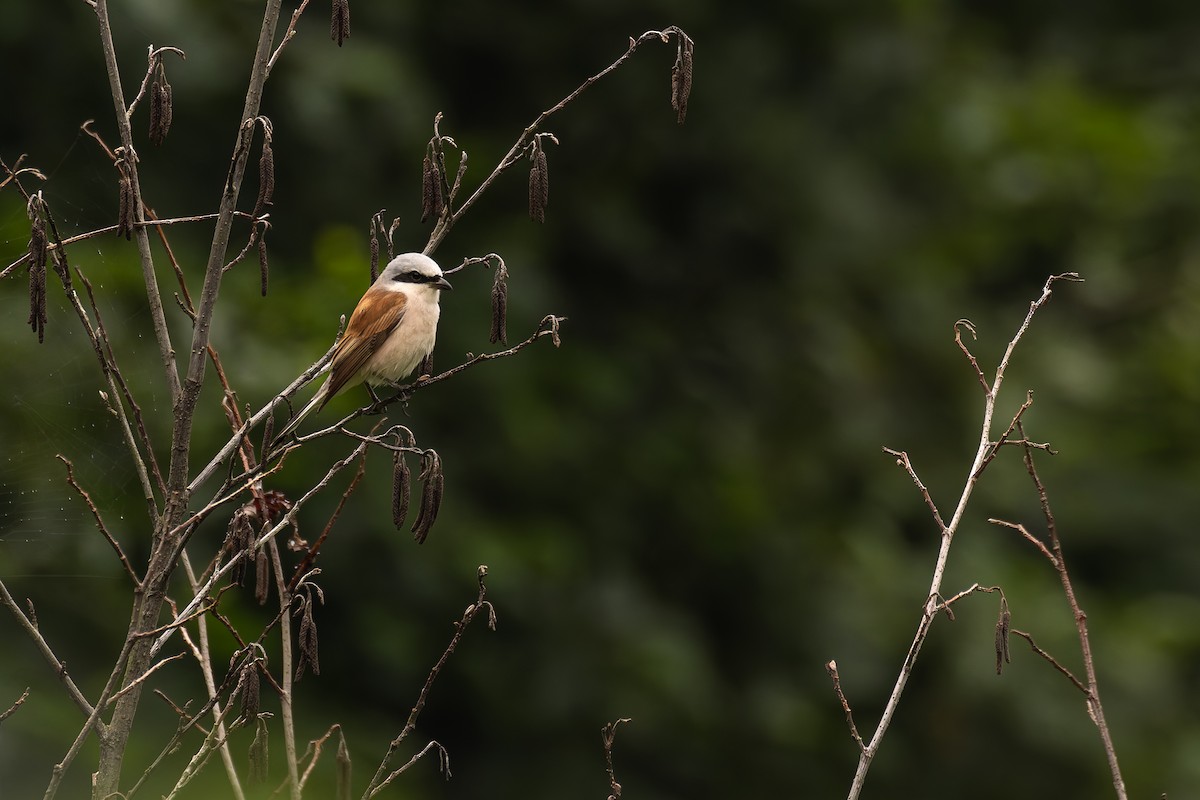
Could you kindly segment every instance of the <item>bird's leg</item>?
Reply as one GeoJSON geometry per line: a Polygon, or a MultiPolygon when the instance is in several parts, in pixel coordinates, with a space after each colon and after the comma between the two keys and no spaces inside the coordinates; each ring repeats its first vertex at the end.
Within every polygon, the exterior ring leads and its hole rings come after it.
{"type": "Polygon", "coordinates": [[[374,415],[382,413],[393,403],[399,402],[402,407],[406,408],[415,384],[411,383],[388,382],[377,384],[380,386],[396,392],[396,394],[382,399],[377,395],[372,386],[365,384],[373,402],[364,412],[365,415],[374,415]]]}
{"type": "Polygon", "coordinates": [[[386,403],[379,398],[370,384],[364,384],[373,402],[364,413],[367,415],[376,415],[382,413],[386,407],[386,403]]]}

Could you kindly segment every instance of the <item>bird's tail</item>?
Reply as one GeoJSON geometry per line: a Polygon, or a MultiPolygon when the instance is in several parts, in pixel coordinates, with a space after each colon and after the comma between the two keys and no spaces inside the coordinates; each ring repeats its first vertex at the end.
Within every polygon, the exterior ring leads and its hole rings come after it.
{"type": "Polygon", "coordinates": [[[279,433],[275,435],[272,445],[281,441],[295,430],[311,412],[323,406],[327,392],[327,386],[323,386],[313,397],[291,420],[279,433]]]}

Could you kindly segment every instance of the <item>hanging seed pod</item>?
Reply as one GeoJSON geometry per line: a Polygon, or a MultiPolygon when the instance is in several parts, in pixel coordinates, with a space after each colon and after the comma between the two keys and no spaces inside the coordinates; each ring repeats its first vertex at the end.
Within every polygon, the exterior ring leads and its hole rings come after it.
{"type": "Polygon", "coordinates": [[[370,275],[372,285],[378,277],[379,256],[380,252],[378,238],[380,233],[379,229],[382,211],[371,217],[369,228],[370,275]]]}
{"type": "Polygon", "coordinates": [[[393,456],[392,518],[397,530],[402,529],[409,509],[411,490],[411,474],[402,451],[394,451],[393,456]]]}
{"type": "Polygon", "coordinates": [[[492,320],[489,341],[494,344],[498,341],[507,345],[506,327],[508,291],[506,280],[506,270],[502,267],[497,269],[491,293],[492,311],[492,320]]]}
{"type": "Polygon", "coordinates": [[[269,598],[270,580],[270,563],[265,548],[259,547],[255,557],[255,598],[260,606],[264,606],[269,598]]]}
{"type": "Polygon", "coordinates": [[[243,667],[241,673],[241,698],[240,716],[245,723],[257,718],[260,707],[260,691],[261,687],[259,671],[255,659],[250,659],[243,667]]]}
{"type": "MultiPolygon", "coordinates": [[[[244,506],[234,512],[227,527],[225,547],[234,558],[240,553],[246,552],[253,543],[253,531],[244,506]]],[[[245,585],[245,557],[235,564],[230,574],[231,585],[245,585]]]]}
{"type": "Polygon", "coordinates": [[[172,100],[172,88],[166,78],[164,64],[160,59],[154,71],[154,78],[150,88],[149,136],[150,140],[154,145],[159,146],[164,142],[171,125],[173,113],[172,100]]]}
{"type": "Polygon", "coordinates": [[[30,313],[28,323],[37,335],[39,343],[44,342],[44,333],[47,320],[46,299],[47,259],[48,243],[43,215],[40,211],[41,197],[40,193],[32,197],[28,206],[31,222],[31,234],[28,246],[30,313]]]}
{"type": "Polygon", "coordinates": [[[350,21],[348,0],[333,0],[330,31],[332,40],[341,47],[344,41],[350,34],[350,21]]]}
{"type": "Polygon", "coordinates": [[[1002,674],[1004,664],[1012,662],[1009,649],[1009,642],[1011,615],[1006,602],[1002,601],[1001,608],[995,631],[995,643],[996,671],[998,675],[1002,674]]]}
{"type": "Polygon", "coordinates": [[[117,229],[117,236],[124,236],[127,240],[131,239],[135,221],[134,202],[134,194],[130,178],[129,178],[122,167],[119,181],[119,211],[117,229]]]}
{"type": "Polygon", "coordinates": [[[548,169],[547,160],[539,138],[535,138],[534,143],[529,176],[529,214],[531,219],[543,224],[545,220],[545,211],[548,200],[548,169]]]}
{"type": "Polygon", "coordinates": [[[272,128],[267,123],[264,127],[264,138],[260,154],[259,165],[259,191],[253,211],[253,216],[258,217],[265,207],[271,205],[275,186],[275,172],[273,159],[272,136],[272,128]]]}
{"type": "Polygon", "coordinates": [[[252,781],[261,783],[266,781],[268,773],[268,735],[265,721],[261,718],[257,718],[255,735],[249,749],[249,773],[252,781]]]}
{"type": "Polygon", "coordinates": [[[444,202],[441,171],[438,165],[437,160],[431,149],[426,152],[423,162],[422,183],[422,210],[421,223],[425,222],[430,217],[436,218],[440,217],[444,208],[444,202]]]}
{"type": "Polygon", "coordinates": [[[338,800],[349,800],[352,796],[351,785],[351,759],[345,738],[339,728],[339,741],[335,756],[336,766],[336,774],[335,795],[338,800]]]}
{"type": "Polygon", "coordinates": [[[299,611],[300,619],[298,634],[299,656],[294,680],[299,681],[302,677],[306,667],[311,667],[314,676],[320,674],[318,651],[317,629],[312,614],[312,600],[310,596],[303,603],[299,611]]]}
{"type": "Polygon", "coordinates": [[[265,233],[268,226],[264,225],[259,235],[257,245],[258,258],[260,269],[261,295],[266,297],[268,289],[268,269],[267,252],[265,240],[265,233]]]}
{"type": "Polygon", "coordinates": [[[672,68],[671,83],[672,92],[671,97],[671,104],[677,115],[677,123],[682,124],[686,118],[688,100],[692,85],[693,61],[693,41],[680,31],[676,59],[672,68]]]}
{"type": "Polygon", "coordinates": [[[440,456],[433,450],[427,450],[423,455],[423,466],[421,476],[423,484],[419,513],[411,529],[418,544],[423,544],[436,519],[442,500],[444,488],[444,478],[440,456]]]}

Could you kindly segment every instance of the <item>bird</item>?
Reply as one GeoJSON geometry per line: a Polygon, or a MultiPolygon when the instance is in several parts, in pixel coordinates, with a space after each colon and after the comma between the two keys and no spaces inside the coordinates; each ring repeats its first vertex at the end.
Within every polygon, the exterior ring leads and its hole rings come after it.
{"type": "Polygon", "coordinates": [[[350,318],[343,335],[335,347],[326,381],[310,401],[274,439],[289,435],[314,410],[320,411],[329,400],[344,390],[358,383],[395,386],[421,364],[433,351],[440,312],[440,292],[453,288],[436,262],[426,255],[414,252],[401,254],[392,259],[359,301],[350,318]]]}

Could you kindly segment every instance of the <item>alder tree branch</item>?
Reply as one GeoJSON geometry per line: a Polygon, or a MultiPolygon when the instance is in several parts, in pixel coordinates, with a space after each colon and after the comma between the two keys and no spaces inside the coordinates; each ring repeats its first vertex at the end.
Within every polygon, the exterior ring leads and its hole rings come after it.
{"type": "Polygon", "coordinates": [[[609,800],[620,800],[622,793],[622,786],[616,779],[613,763],[612,752],[617,728],[620,724],[632,722],[631,718],[620,718],[602,727],[602,741],[607,775],[609,780],[610,790],[609,800]]]}
{"type": "Polygon", "coordinates": [[[13,598],[4,582],[0,579],[0,602],[10,610],[19,625],[32,640],[57,677],[62,681],[71,699],[86,717],[90,717],[94,709],[67,672],[66,664],[57,657],[42,635],[35,619],[25,613],[13,598]]]}
{"type": "MultiPolygon", "coordinates": [[[[509,150],[492,171],[461,205],[454,207],[454,200],[461,182],[466,163],[466,151],[461,151],[459,170],[448,198],[423,251],[427,255],[432,255],[454,225],[504,172],[526,156],[527,149],[542,125],[547,119],[565,108],[592,85],[614,71],[631,58],[637,49],[646,42],[657,41],[667,45],[672,37],[678,38],[681,54],[686,50],[688,81],[690,87],[692,41],[683,30],[675,26],[670,26],[660,31],[647,31],[635,38],[631,37],[627,51],[601,71],[590,77],[552,107],[540,113],[522,132],[509,150]]],[[[435,119],[435,141],[444,138],[436,130],[435,119]]],[[[674,103],[680,99],[677,91],[672,99],[674,103]]],[[[687,99],[685,90],[682,99],[685,108],[687,99]]]]}
{"type": "Polygon", "coordinates": [[[897,458],[897,464],[903,467],[921,491],[940,533],[939,547],[923,609],[912,640],[878,723],[869,740],[860,748],[860,755],[847,800],[856,800],[860,797],[869,769],[895,714],[917,659],[938,612],[945,607],[941,600],[941,589],[952,543],[962,521],[972,494],[998,442],[992,440],[992,429],[997,400],[1014,351],[1024,336],[1036,313],[1050,299],[1054,285],[1060,281],[1082,281],[1076,272],[1049,276],[1039,297],[1031,301],[1026,316],[1009,342],[989,383],[976,359],[962,340],[963,328],[975,336],[975,327],[967,320],[958,320],[954,326],[954,340],[969,362],[983,389],[984,397],[983,417],[978,445],[957,503],[949,521],[944,523],[932,499],[903,451],[885,448],[885,452],[897,458]]]}
{"type": "MultiPolygon", "coordinates": [[[[25,198],[34,229],[28,251],[0,271],[0,279],[28,266],[31,280],[31,323],[40,337],[45,328],[45,268],[49,259],[89,340],[107,384],[101,400],[118,421],[146,502],[151,531],[145,565],[136,567],[90,495],[76,479],[71,461],[61,454],[69,484],[82,499],[134,587],[126,637],[94,705],[82,693],[41,634],[33,610],[23,612],[0,580],[0,598],[40,651],[86,719],[63,759],[54,766],[44,799],[54,798],[68,769],[94,731],[100,751],[92,778],[92,800],[133,796],[194,728],[204,737],[166,797],[177,797],[217,751],[222,756],[234,798],[245,796],[228,737],[248,723],[265,735],[267,714],[248,711],[246,693],[256,693],[260,674],[280,696],[289,795],[298,800],[328,738],[338,732],[339,798],[349,791],[349,755],[338,724],[310,744],[305,767],[297,756],[293,687],[307,666],[317,673],[313,602],[323,598],[313,566],[350,497],[362,480],[366,454],[372,445],[398,454],[420,454],[425,493],[440,504],[442,475],[438,453],[418,447],[412,431],[381,418],[368,435],[346,429],[356,417],[379,414],[392,402],[407,402],[416,391],[485,361],[512,356],[547,335],[558,348],[561,317],[547,314],[529,337],[504,350],[466,355],[466,361],[436,375],[423,374],[389,399],[368,404],[325,429],[274,447],[270,441],[275,411],[326,369],[333,348],[255,414],[240,405],[212,340],[212,323],[223,275],[258,248],[263,295],[267,287],[265,243],[274,166],[270,156],[271,122],[259,114],[265,82],[290,41],[310,0],[300,0],[281,38],[276,36],[283,0],[266,0],[240,120],[216,213],[160,218],[143,196],[132,122],[140,107],[150,106],[150,140],[157,145],[167,133],[161,119],[167,54],[187,58],[180,48],[148,46],[147,67],[130,102],[125,101],[107,0],[83,0],[94,12],[120,143],[112,149],[86,120],[80,129],[98,144],[119,175],[121,210],[118,223],[62,238],[44,196],[26,192],[21,176],[48,180],[38,169],[1,163],[0,188],[14,183],[25,198]],[[74,288],[66,247],[114,232],[134,241],[172,415],[169,451],[157,453],[141,408],[121,369],[91,282],[77,268],[91,311],[74,288]],[[165,667],[191,653],[204,683],[204,703],[194,712],[154,689],[178,714],[177,730],[129,789],[121,791],[121,772],[141,693],[165,667]],[[335,433],[355,440],[355,447],[295,501],[263,486],[296,446],[335,433]],[[279,611],[249,643],[219,603],[246,567],[262,569],[269,560],[279,598],[279,611]],[[191,476],[192,432],[209,361],[224,392],[223,405],[232,435],[202,469],[191,476]],[[239,550],[228,540],[218,545],[198,575],[186,549],[201,524],[222,508],[249,495],[232,515],[258,513],[248,543],[239,550]],[[166,234],[168,225],[214,222],[200,291],[193,296],[166,234]],[[150,226],[157,232],[179,287],[174,300],[191,324],[189,347],[174,349],[150,243],[150,226]],[[321,534],[310,547],[299,536],[298,515],[337,475],[357,462],[359,467],[321,534]],[[261,125],[260,195],[252,214],[236,210],[248,161],[261,125]],[[210,614],[239,646],[223,679],[217,680],[208,618],[210,614]],[[181,608],[166,594],[174,571],[182,563],[191,597],[181,608]],[[282,672],[278,680],[268,667],[264,640],[279,626],[282,672]],[[288,546],[303,553],[287,581],[278,536],[285,530],[294,531],[288,546]],[[234,220],[251,222],[246,244],[228,261],[234,220]],[[220,472],[225,472],[210,501],[194,511],[193,494],[220,472]],[[187,651],[160,659],[162,649],[177,630],[187,651]],[[249,436],[259,426],[264,428],[258,451],[249,436]],[[229,721],[236,697],[242,697],[242,714],[229,721]],[[41,309],[36,308],[39,273],[41,309]]],[[[439,131],[440,113],[435,120],[430,152],[441,171],[437,185],[445,200],[425,249],[430,254],[497,178],[523,158],[544,171],[544,144],[559,141],[540,127],[590,86],[626,62],[644,42],[676,40],[678,55],[672,78],[672,103],[682,123],[691,79],[692,40],[673,26],[632,38],[626,53],[534,119],[488,176],[458,205],[468,164],[467,153],[439,131]],[[446,148],[457,150],[458,162],[453,177],[446,169],[446,148]]],[[[486,608],[489,627],[495,627],[495,614],[485,589],[486,566],[478,567],[478,598],[463,614],[446,649],[431,670],[402,731],[392,741],[363,797],[374,797],[430,750],[438,750],[442,771],[449,777],[449,755],[442,745],[432,740],[400,767],[389,766],[427,702],[433,684],[473,619],[486,608]]],[[[506,343],[507,266],[498,254],[466,260],[451,273],[473,264],[494,266],[492,342],[506,343]]],[[[346,0],[333,0],[335,41],[349,34],[346,0]]],[[[604,747],[611,785],[620,794],[612,768],[612,737],[620,720],[610,726],[604,747]]],[[[382,211],[372,220],[373,270],[383,228],[382,211]]],[[[1,721],[19,709],[28,692],[0,715],[1,721]]],[[[389,255],[398,219],[386,233],[389,255]]],[[[259,600],[264,603],[269,590],[260,579],[259,600]]]]}
{"type": "Polygon", "coordinates": [[[1114,743],[1105,716],[1100,697],[1094,657],[1092,652],[1086,614],[1079,603],[1066,563],[1056,521],[1050,505],[1046,489],[1038,472],[1033,455],[1038,446],[1028,441],[1022,421],[1017,420],[1015,424],[1016,433],[1026,442],[1023,446],[1024,465],[1036,491],[1044,520],[1049,547],[1023,525],[1001,520],[989,520],[995,524],[1015,530],[1036,547],[1052,566],[1060,580],[1076,626],[1084,668],[1086,682],[1082,682],[1057,660],[1037,645],[1030,634],[1014,630],[1016,634],[1026,639],[1033,651],[1066,677],[1086,695],[1088,715],[1098,730],[1110,770],[1113,786],[1119,800],[1125,800],[1128,795],[1119,766],[1114,743]]]}
{"type": "Polygon", "coordinates": [[[127,110],[113,40],[107,0],[96,0],[95,10],[111,95],[114,104],[116,120],[124,154],[123,164],[132,192],[136,225],[133,232],[137,244],[149,308],[166,380],[173,403],[178,402],[181,390],[172,343],[157,282],[153,259],[144,225],[137,155],[134,145],[131,124],[131,109],[127,110]]]}
{"type": "Polygon", "coordinates": [[[434,682],[457,647],[466,629],[479,613],[486,608],[488,616],[488,628],[495,631],[496,617],[492,603],[486,599],[485,579],[488,573],[487,565],[480,565],[477,570],[478,590],[476,601],[467,607],[460,620],[455,623],[455,631],[447,647],[429,673],[403,729],[392,741],[362,797],[367,800],[374,797],[396,778],[405,771],[432,747],[437,747],[440,753],[442,771],[448,773],[449,756],[444,747],[432,741],[402,766],[385,775],[389,762],[406,737],[414,730],[417,720],[427,701],[434,682]]]}

